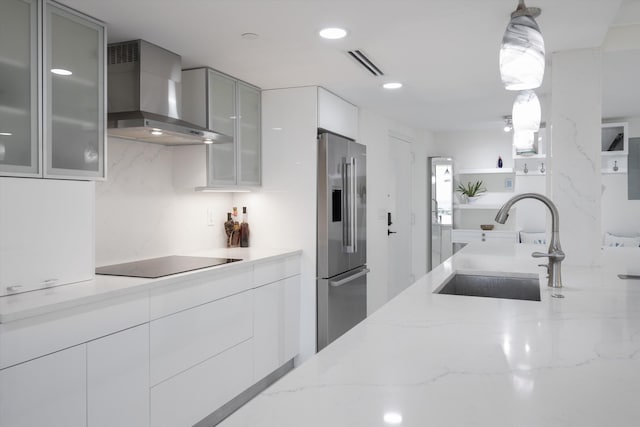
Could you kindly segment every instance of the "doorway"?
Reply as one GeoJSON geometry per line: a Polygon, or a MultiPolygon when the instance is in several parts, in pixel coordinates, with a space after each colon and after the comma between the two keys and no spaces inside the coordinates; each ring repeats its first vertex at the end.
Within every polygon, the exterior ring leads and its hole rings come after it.
{"type": "Polygon", "coordinates": [[[388,198],[387,217],[388,229],[387,233],[388,241],[388,276],[387,280],[388,300],[393,298],[413,283],[414,279],[412,265],[412,253],[413,237],[412,226],[413,210],[412,205],[413,155],[411,151],[411,143],[394,136],[390,136],[388,145],[390,166],[387,194],[388,198]]]}

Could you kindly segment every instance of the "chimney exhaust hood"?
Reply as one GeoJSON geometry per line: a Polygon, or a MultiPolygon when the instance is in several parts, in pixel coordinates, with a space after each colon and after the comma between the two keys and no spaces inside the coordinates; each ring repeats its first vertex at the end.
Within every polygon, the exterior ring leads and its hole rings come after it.
{"type": "Polygon", "coordinates": [[[232,141],[232,137],[181,120],[182,101],[181,68],[181,56],[142,40],[108,44],[108,104],[107,131],[109,136],[167,145],[193,145],[205,143],[228,142],[232,141]]]}

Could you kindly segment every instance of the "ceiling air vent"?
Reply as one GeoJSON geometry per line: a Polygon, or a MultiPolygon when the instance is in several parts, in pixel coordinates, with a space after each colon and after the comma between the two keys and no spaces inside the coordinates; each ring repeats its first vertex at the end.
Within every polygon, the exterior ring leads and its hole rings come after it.
{"type": "Polygon", "coordinates": [[[363,67],[369,72],[375,76],[383,76],[384,74],[379,67],[374,64],[361,50],[352,50],[347,53],[354,59],[363,67]]]}
{"type": "Polygon", "coordinates": [[[113,65],[125,63],[134,63],[139,61],[139,44],[137,40],[132,42],[127,42],[112,44],[108,45],[108,65],[113,65]]]}

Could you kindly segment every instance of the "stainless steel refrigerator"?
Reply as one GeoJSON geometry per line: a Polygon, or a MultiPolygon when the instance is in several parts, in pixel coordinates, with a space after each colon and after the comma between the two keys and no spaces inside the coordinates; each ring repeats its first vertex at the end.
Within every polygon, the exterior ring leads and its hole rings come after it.
{"type": "Polygon", "coordinates": [[[352,140],[329,133],[319,133],[318,140],[317,260],[317,350],[320,350],[343,334],[366,317],[367,282],[366,251],[366,147],[352,140]]]}

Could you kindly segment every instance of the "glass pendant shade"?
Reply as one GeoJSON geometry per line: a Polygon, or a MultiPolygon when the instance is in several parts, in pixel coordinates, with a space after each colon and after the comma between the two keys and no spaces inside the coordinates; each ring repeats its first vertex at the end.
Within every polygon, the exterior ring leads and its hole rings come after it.
{"type": "Polygon", "coordinates": [[[535,133],[532,131],[514,131],[513,136],[513,143],[515,150],[516,155],[531,155],[536,153],[535,144],[535,133]]]}
{"type": "Polygon", "coordinates": [[[514,16],[507,26],[501,45],[499,58],[501,78],[506,90],[524,90],[538,88],[541,84],[544,76],[545,62],[545,50],[543,37],[534,18],[527,15],[514,16]]]}
{"type": "Polygon", "coordinates": [[[541,115],[541,108],[539,100],[534,91],[530,90],[526,90],[519,93],[514,102],[512,112],[512,124],[514,132],[536,132],[540,129],[541,115]]]}

